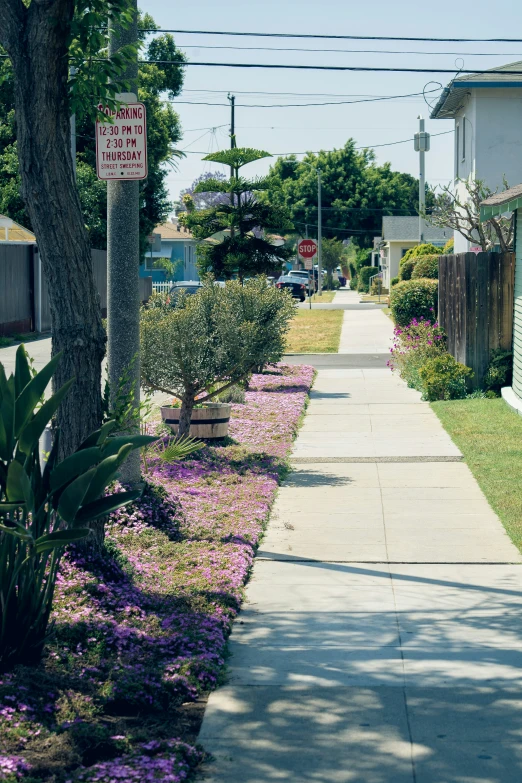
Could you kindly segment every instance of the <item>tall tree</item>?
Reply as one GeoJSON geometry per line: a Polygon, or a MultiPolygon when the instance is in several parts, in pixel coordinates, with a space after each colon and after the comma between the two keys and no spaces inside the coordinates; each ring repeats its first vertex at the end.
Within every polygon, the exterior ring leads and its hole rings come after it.
{"type": "MultiPolygon", "coordinates": [[[[433,209],[429,212],[424,214],[426,220],[434,226],[453,229],[474,245],[480,245],[483,251],[492,251],[497,243],[502,252],[507,252],[513,248],[515,224],[512,215],[508,217],[504,216],[493,217],[483,223],[480,218],[480,207],[482,201],[497,192],[490,189],[483,180],[458,180],[456,187],[444,186],[436,193],[433,209]]],[[[507,190],[509,186],[505,179],[503,185],[503,190],[507,190]]]]}
{"type": "Polygon", "coordinates": [[[323,238],[322,243],[322,264],[327,274],[327,287],[331,289],[333,288],[333,273],[337,267],[342,264],[344,256],[344,248],[342,241],[338,240],[335,238],[323,238]]]}
{"type": "Polygon", "coordinates": [[[93,277],[89,240],[83,219],[78,191],[74,179],[70,146],[70,113],[88,99],[93,105],[104,96],[108,77],[114,77],[113,94],[123,88],[116,78],[128,53],[122,52],[113,61],[89,62],[88,56],[94,41],[101,44],[99,28],[106,24],[107,16],[123,20],[126,14],[126,0],[0,0],[0,42],[10,58],[14,76],[13,86],[18,155],[23,196],[38,242],[44,273],[48,282],[53,331],[52,355],[63,350],[63,357],[54,376],[54,387],[58,388],[73,376],[76,381],[58,411],[62,453],[67,454],[74,450],[88,434],[98,426],[101,419],[101,363],[105,350],[105,339],[98,296],[93,277]],[[69,83],[69,66],[78,64],[78,75],[74,80],[72,98],[69,83]]]}
{"type": "MultiPolygon", "coordinates": [[[[173,206],[169,198],[166,183],[168,172],[182,154],[175,148],[182,136],[179,118],[171,102],[182,89],[184,73],[182,66],[157,63],[150,60],[184,60],[184,54],[177,49],[172,36],[165,34],[158,35],[146,45],[144,30],[158,27],[150,15],[144,14],[139,17],[139,35],[142,42],[141,59],[150,61],[140,65],[138,82],[139,98],[146,105],[148,134],[148,179],[140,183],[140,242],[142,258],[147,248],[147,238],[155,227],[166,220],[173,206]]],[[[77,120],[77,183],[84,220],[92,247],[105,250],[107,243],[107,184],[97,179],[95,160],[95,142],[92,112],[84,110],[93,100],[86,95],[85,104],[78,107],[77,120]]],[[[33,227],[21,193],[21,181],[18,162],[14,105],[14,78],[10,59],[0,59],[0,213],[7,215],[28,228],[33,227]]],[[[91,39],[88,57],[95,62],[94,56],[105,57],[106,40],[102,34],[98,41],[91,39]]],[[[80,76],[85,83],[85,73],[80,76]]],[[[92,84],[89,89],[97,91],[92,84]]]]}
{"type": "Polygon", "coordinates": [[[283,231],[292,227],[284,208],[274,208],[265,200],[261,202],[256,195],[267,189],[269,184],[267,179],[247,179],[239,175],[240,169],[252,162],[270,156],[267,152],[246,148],[235,148],[211,154],[203,159],[230,166],[234,173],[230,179],[207,179],[198,183],[193,193],[214,193],[226,195],[225,201],[198,211],[192,202],[188,211],[181,214],[180,219],[192,232],[197,239],[211,241],[199,243],[198,252],[198,263],[202,272],[212,272],[215,276],[229,279],[237,275],[241,280],[246,276],[261,274],[271,274],[280,271],[282,262],[291,254],[287,248],[273,243],[267,233],[271,231],[283,231]]]}
{"type": "Polygon", "coordinates": [[[202,191],[205,182],[212,181],[219,181],[224,182],[227,178],[223,172],[219,171],[211,172],[210,171],[201,175],[194,180],[189,188],[181,190],[178,202],[175,205],[178,212],[182,212],[187,211],[187,203],[191,209],[192,205],[196,210],[207,209],[218,204],[226,203],[230,201],[228,194],[217,191],[202,191]]]}
{"type": "MultiPolygon", "coordinates": [[[[371,238],[381,232],[381,219],[383,215],[415,215],[418,209],[418,180],[408,174],[393,171],[389,163],[377,166],[374,153],[371,149],[357,150],[353,139],[349,139],[342,148],[331,151],[322,151],[318,154],[308,153],[304,158],[304,162],[298,162],[295,156],[279,158],[271,169],[272,184],[265,196],[275,205],[279,204],[287,206],[297,229],[304,233],[306,223],[312,236],[317,229],[317,167],[322,170],[322,226],[324,235],[344,238],[353,235],[361,245],[371,244],[371,238]]],[[[426,201],[429,207],[430,201],[428,192],[426,201]]]]}

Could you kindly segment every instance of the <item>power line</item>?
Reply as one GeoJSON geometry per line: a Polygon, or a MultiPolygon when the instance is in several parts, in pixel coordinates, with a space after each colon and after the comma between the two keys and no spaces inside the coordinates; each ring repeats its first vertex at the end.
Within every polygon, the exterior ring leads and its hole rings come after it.
{"type": "MultiPolygon", "coordinates": [[[[423,95],[439,92],[439,88],[425,92],[421,92],[389,96],[376,97],[353,100],[342,101],[320,102],[272,104],[242,104],[236,103],[236,106],[244,108],[290,108],[326,106],[348,105],[371,102],[377,102],[414,97],[419,97],[423,95]]],[[[175,99],[166,101],[178,105],[198,105],[227,107],[229,104],[201,101],[182,101],[175,99]]]]}
{"type": "Polygon", "coordinates": [[[410,55],[459,56],[484,56],[491,57],[496,56],[500,57],[505,56],[522,56],[522,52],[500,52],[496,53],[474,52],[456,52],[393,50],[387,50],[333,49],[331,48],[325,49],[298,47],[256,47],[252,46],[246,47],[239,46],[199,45],[189,45],[183,44],[183,49],[199,49],[222,50],[247,51],[301,52],[310,53],[360,53],[410,55]]]}
{"type": "Polygon", "coordinates": [[[460,43],[522,43],[522,39],[510,38],[492,38],[488,39],[474,38],[446,38],[424,37],[386,36],[329,35],[325,34],[274,33],[249,32],[237,31],[186,30],[176,29],[145,29],[140,32],[159,34],[167,33],[178,34],[189,34],[221,36],[235,36],[279,38],[318,39],[341,40],[364,40],[397,41],[439,42],[460,43]]]}
{"type": "MultiPolygon", "coordinates": [[[[363,66],[307,65],[296,64],[238,63],[198,62],[194,61],[172,60],[140,60],[139,64],[152,64],[207,67],[243,68],[276,69],[333,71],[350,72],[428,73],[469,74],[479,75],[487,73],[489,75],[506,75],[506,70],[485,69],[469,69],[419,68],[393,67],[363,66]]],[[[510,70],[508,75],[522,75],[522,70],[510,70]]]]}
{"type": "MultiPolygon", "coordinates": [[[[413,137],[403,140],[379,144],[358,146],[353,148],[355,150],[361,150],[378,148],[398,145],[414,141],[413,137]]],[[[323,152],[333,152],[331,151],[319,150],[321,151],[290,152],[280,152],[271,154],[274,156],[302,155],[311,154],[317,155],[323,152]]],[[[432,139],[434,137],[455,133],[453,129],[447,131],[431,134],[432,139]]],[[[208,153],[201,151],[192,151],[188,150],[186,154],[198,154],[205,155],[208,153]]],[[[338,151],[337,149],[332,151],[338,151]]]]}

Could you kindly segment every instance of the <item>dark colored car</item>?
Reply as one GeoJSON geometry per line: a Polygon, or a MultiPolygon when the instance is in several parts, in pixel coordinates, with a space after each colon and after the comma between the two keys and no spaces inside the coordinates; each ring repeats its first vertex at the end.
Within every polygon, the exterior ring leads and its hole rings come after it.
{"type": "Polygon", "coordinates": [[[300,299],[301,302],[305,302],[307,290],[307,285],[301,278],[290,275],[283,275],[277,280],[276,287],[279,289],[288,289],[293,297],[300,299]]]}
{"type": "Polygon", "coordinates": [[[317,281],[312,275],[311,271],[309,272],[305,270],[294,270],[289,274],[292,276],[301,278],[305,284],[307,289],[307,293],[314,293],[317,289],[317,281]]]}

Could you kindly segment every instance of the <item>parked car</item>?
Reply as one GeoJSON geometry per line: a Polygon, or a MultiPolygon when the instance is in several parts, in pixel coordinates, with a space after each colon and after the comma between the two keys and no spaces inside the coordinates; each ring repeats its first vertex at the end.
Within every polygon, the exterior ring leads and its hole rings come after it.
{"type": "Polygon", "coordinates": [[[307,285],[303,282],[302,278],[291,275],[283,275],[277,280],[276,287],[279,289],[288,289],[293,297],[300,299],[301,302],[304,302],[306,298],[307,285]]]}
{"type": "Polygon", "coordinates": [[[173,284],[169,291],[169,295],[170,303],[174,306],[176,306],[178,296],[181,290],[185,291],[187,295],[192,295],[202,288],[203,284],[199,281],[178,281],[173,283],[173,284]]]}
{"type": "Polygon", "coordinates": [[[313,279],[311,273],[305,270],[293,270],[290,274],[294,276],[300,277],[305,283],[307,287],[307,291],[313,293],[317,290],[317,280],[313,279]]]}

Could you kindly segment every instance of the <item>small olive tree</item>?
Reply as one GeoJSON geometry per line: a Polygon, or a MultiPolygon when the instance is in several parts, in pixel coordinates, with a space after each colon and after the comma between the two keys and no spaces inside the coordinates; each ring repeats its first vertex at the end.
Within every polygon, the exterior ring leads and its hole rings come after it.
{"type": "Polygon", "coordinates": [[[189,434],[191,415],[196,402],[203,403],[218,395],[230,386],[246,379],[254,370],[281,359],[285,349],[285,337],[296,308],[288,293],[269,286],[263,277],[248,280],[243,286],[239,281],[230,281],[222,288],[209,280],[200,291],[191,296],[180,295],[173,308],[166,297],[154,297],[141,311],[141,351],[142,385],[148,390],[165,392],[181,401],[179,437],[189,434]]]}

